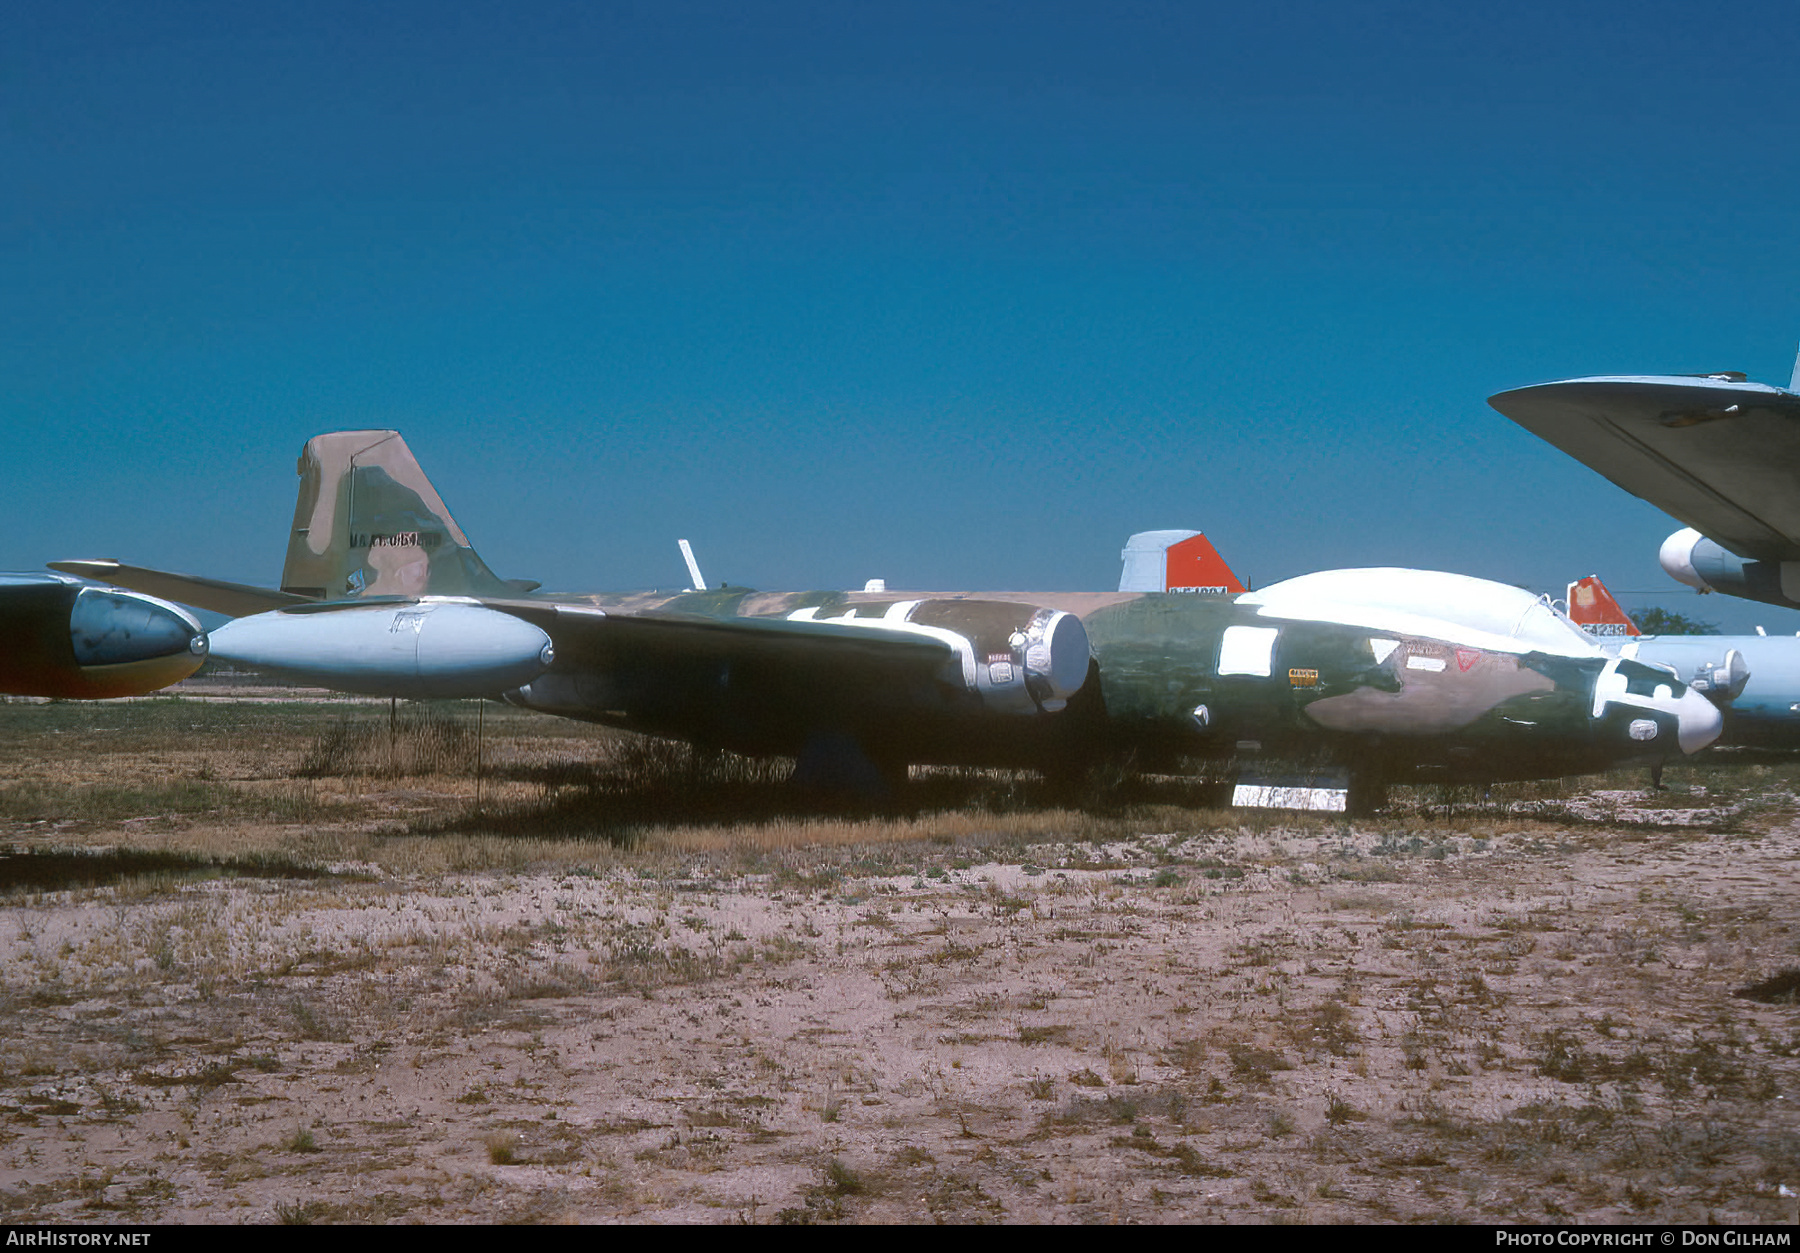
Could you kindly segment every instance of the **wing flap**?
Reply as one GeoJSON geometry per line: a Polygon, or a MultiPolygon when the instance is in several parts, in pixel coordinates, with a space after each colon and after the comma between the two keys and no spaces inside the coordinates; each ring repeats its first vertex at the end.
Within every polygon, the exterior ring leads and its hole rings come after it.
{"type": "Polygon", "coordinates": [[[962,659],[949,643],[899,629],[765,618],[718,618],[680,614],[611,615],[595,608],[486,598],[480,603],[524,618],[550,635],[556,657],[551,670],[520,696],[530,707],[662,733],[684,734],[705,725],[721,744],[762,751],[797,751],[811,729],[823,726],[879,738],[915,716],[980,708],[980,697],[962,682],[962,659]]]}
{"type": "Polygon", "coordinates": [[[480,603],[532,621],[551,635],[559,658],[574,662],[627,649],[633,652],[672,651],[686,656],[787,658],[808,664],[824,657],[857,658],[938,667],[957,660],[954,650],[941,641],[898,629],[778,618],[722,618],[680,613],[616,615],[592,608],[538,602],[484,599],[480,603]]]}

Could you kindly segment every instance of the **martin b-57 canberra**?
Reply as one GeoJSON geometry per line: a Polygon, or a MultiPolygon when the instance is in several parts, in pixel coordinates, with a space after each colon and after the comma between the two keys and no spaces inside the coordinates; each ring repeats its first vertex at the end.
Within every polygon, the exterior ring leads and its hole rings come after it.
{"type": "MultiPolygon", "coordinates": [[[[1037,768],[1056,775],[1113,756],[1165,771],[1194,758],[1236,763],[1240,779],[1268,781],[1296,767],[1331,785],[1307,791],[1309,808],[1374,805],[1390,781],[1476,782],[1580,773],[1696,752],[1719,734],[1719,710],[1666,671],[1609,655],[1540,596],[1467,576],[1404,569],[1328,570],[1245,592],[1201,535],[1152,531],[1133,538],[1118,592],[1040,593],[759,592],[731,587],[619,595],[544,594],[531,582],[501,580],[481,561],[396,431],[353,431],[317,436],[302,451],[300,492],[279,592],[96,560],[55,563],[57,568],[236,617],[211,635],[214,656],[340,690],[404,698],[499,697],[518,706],[751,754],[797,756],[802,776],[877,777],[895,785],[913,763],[1037,768]]],[[[1239,791],[1266,804],[1268,786],[1239,791]]]]}

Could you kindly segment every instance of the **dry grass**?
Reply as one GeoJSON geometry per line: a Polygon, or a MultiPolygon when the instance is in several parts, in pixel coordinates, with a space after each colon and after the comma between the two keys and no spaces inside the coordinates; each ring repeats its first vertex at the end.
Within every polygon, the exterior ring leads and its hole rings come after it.
{"type": "MultiPolygon", "coordinates": [[[[770,766],[647,748],[598,729],[490,710],[482,789],[457,757],[415,752],[407,774],[341,752],[339,774],[316,769],[347,717],[343,703],[235,707],[164,701],[112,706],[0,705],[8,885],[0,912],[0,1205],[20,1221],[521,1221],[630,1217],[678,1220],[1790,1221],[1800,1174],[1800,1025],[1792,1019],[1800,909],[1790,889],[1799,770],[1786,760],[1740,755],[1671,771],[1671,792],[1648,796],[1632,776],[1446,798],[1419,790],[1374,822],[1205,809],[1180,780],[1127,780],[1106,800],[1072,805],[1015,776],[929,771],[906,807],[845,809],[786,795],[770,766]],[[697,778],[752,805],[756,821],[733,827],[691,794],[697,778]]],[[[352,723],[387,733],[386,707],[349,706],[352,723]]],[[[454,744],[442,709],[404,724],[454,744]]]]}

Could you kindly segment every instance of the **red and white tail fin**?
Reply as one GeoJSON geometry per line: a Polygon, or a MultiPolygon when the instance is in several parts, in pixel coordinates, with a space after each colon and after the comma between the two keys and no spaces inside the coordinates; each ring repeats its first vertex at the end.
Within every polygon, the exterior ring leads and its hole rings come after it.
{"type": "Polygon", "coordinates": [[[1641,632],[1619,605],[1597,576],[1588,576],[1568,585],[1567,601],[1569,618],[1586,631],[1597,636],[1638,636],[1641,632]]]}
{"type": "Polygon", "coordinates": [[[1131,536],[1122,554],[1123,567],[1119,588],[1122,592],[1177,592],[1222,595],[1244,594],[1246,589],[1202,533],[1188,530],[1166,530],[1137,533],[1131,536]]]}

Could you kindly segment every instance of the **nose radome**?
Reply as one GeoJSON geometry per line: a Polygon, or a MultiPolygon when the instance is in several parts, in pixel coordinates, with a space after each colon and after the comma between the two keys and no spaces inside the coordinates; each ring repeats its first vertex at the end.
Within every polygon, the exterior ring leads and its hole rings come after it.
{"type": "Polygon", "coordinates": [[[1684,754],[1692,754],[1714,742],[1722,732],[1723,718],[1719,707],[1699,693],[1689,689],[1677,703],[1676,713],[1678,721],[1678,744],[1684,754]]]}

